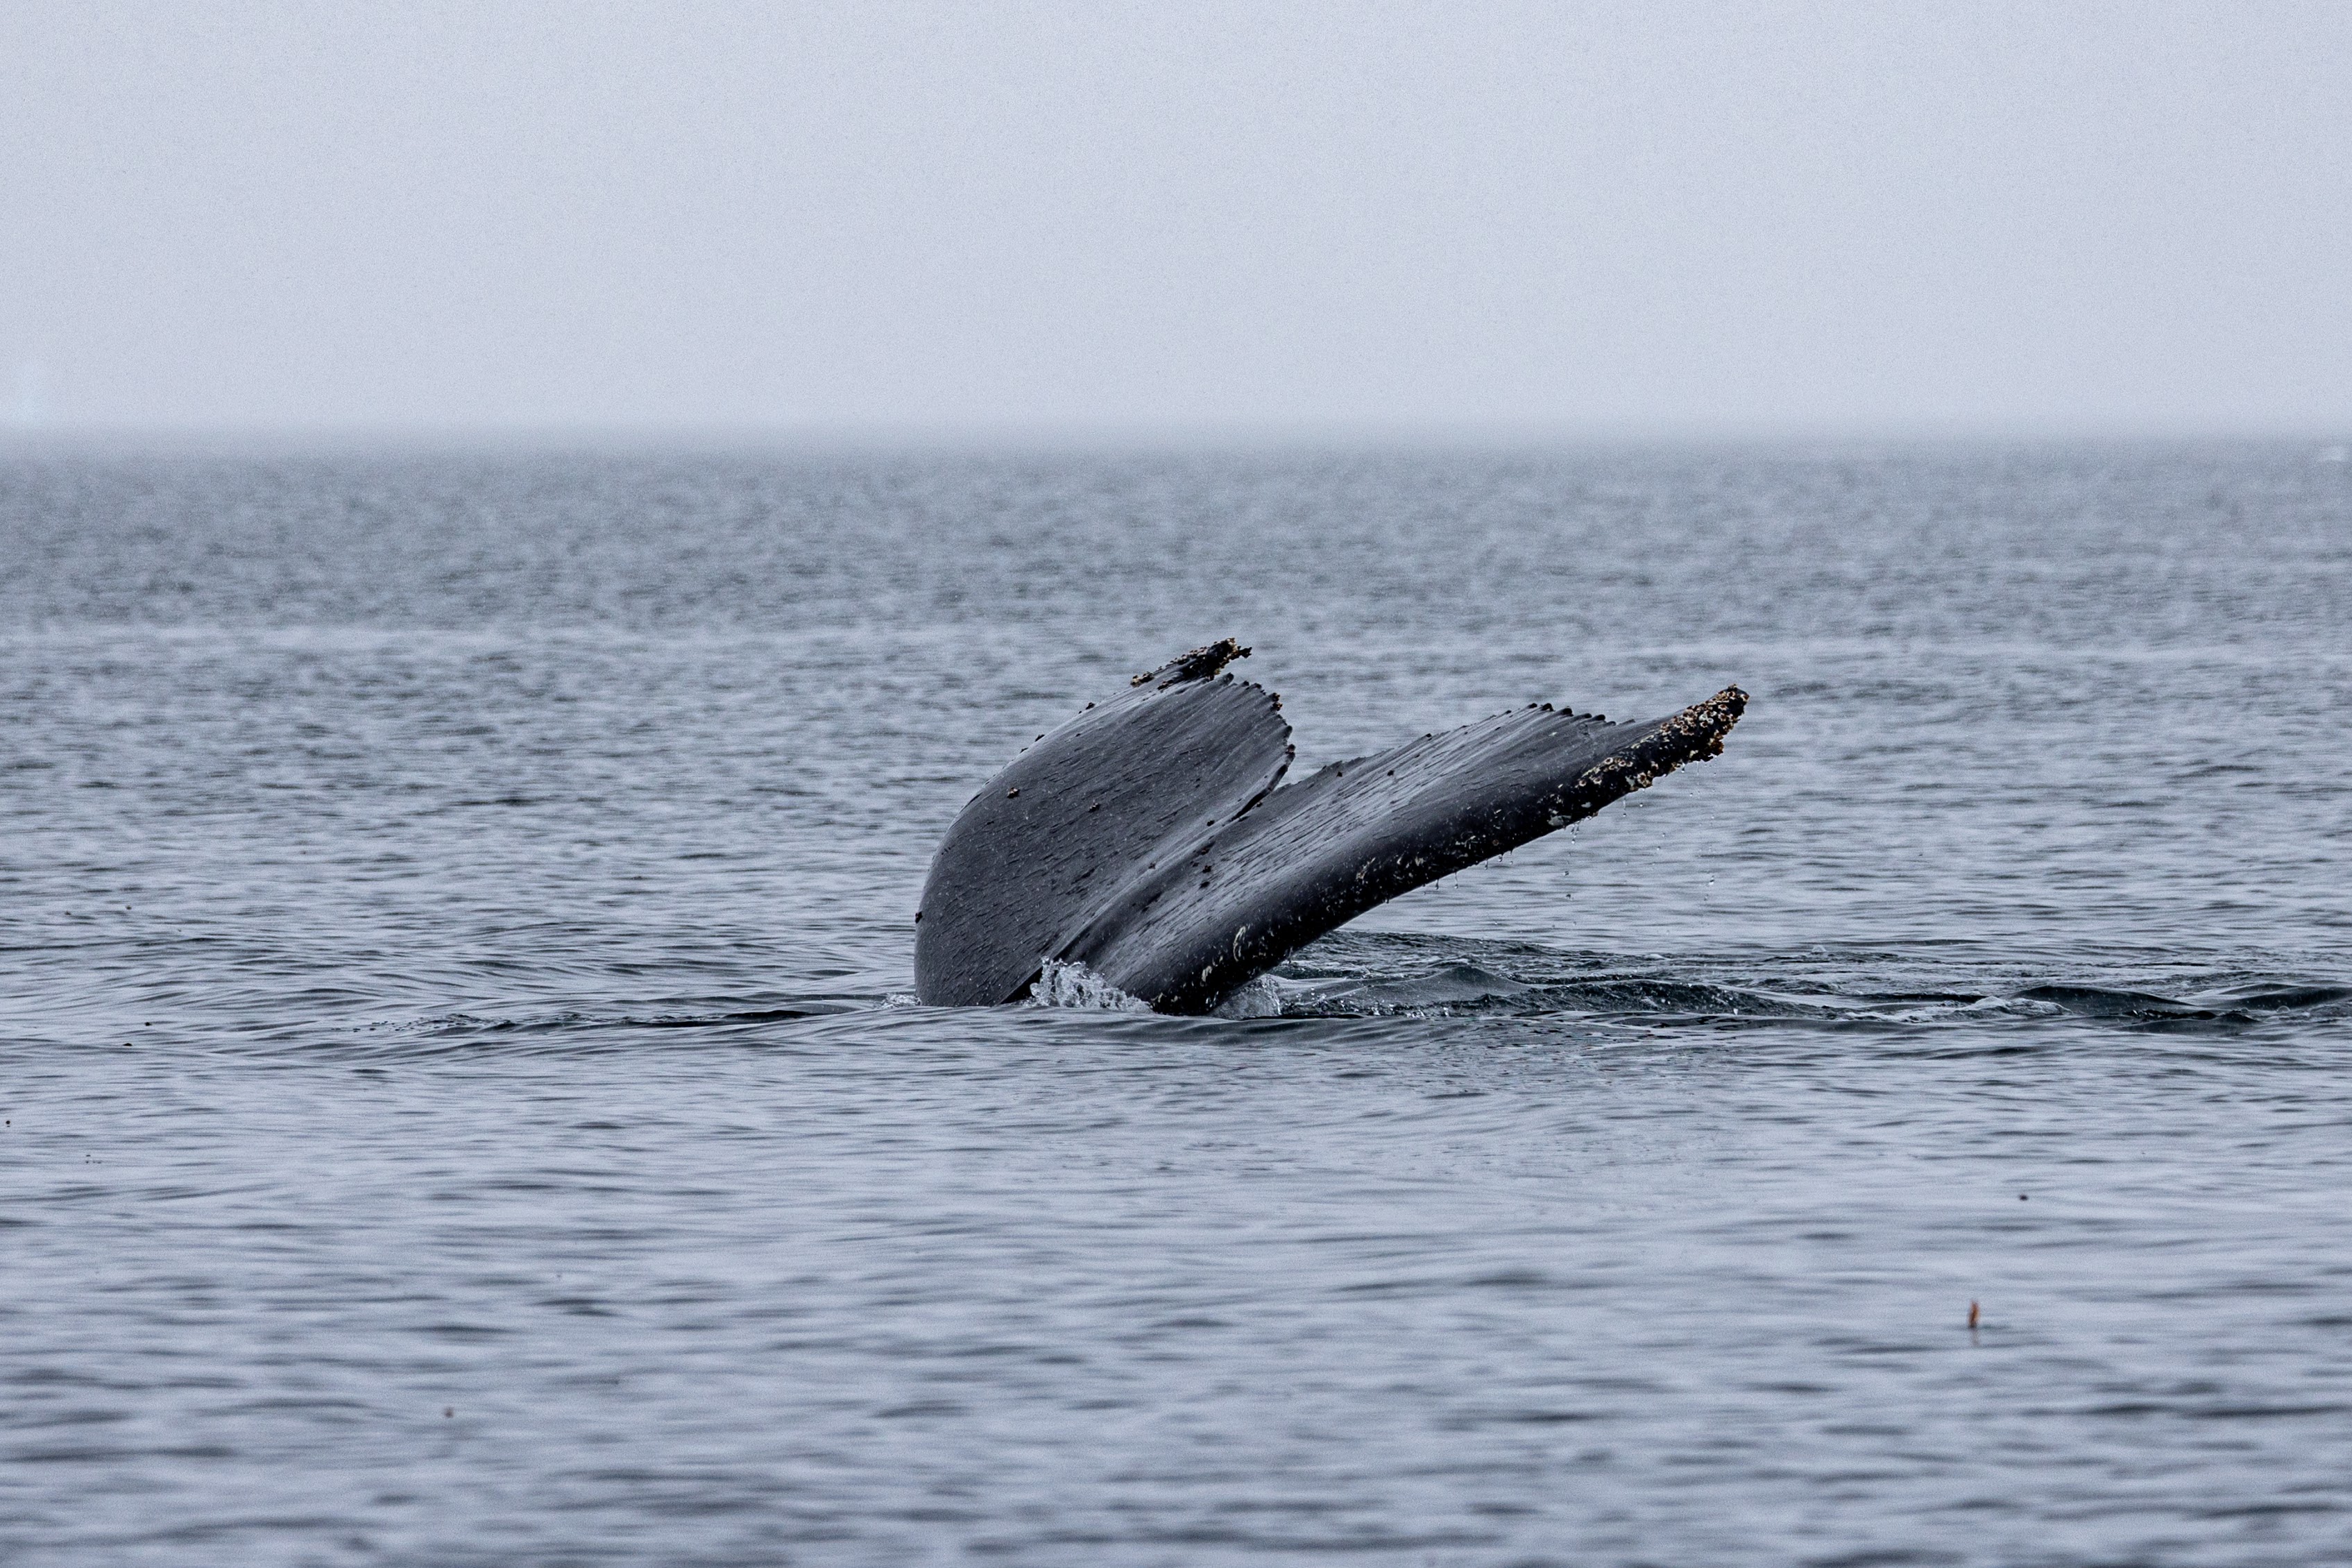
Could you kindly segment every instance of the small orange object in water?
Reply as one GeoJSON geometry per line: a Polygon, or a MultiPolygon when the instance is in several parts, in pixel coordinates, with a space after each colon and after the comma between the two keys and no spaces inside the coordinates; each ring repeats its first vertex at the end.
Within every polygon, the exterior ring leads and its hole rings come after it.
{"type": "Polygon", "coordinates": [[[1968,1315],[1968,1327],[1972,1330],[1978,1329],[1979,1319],[1979,1304],[1975,1300],[1971,1300],[1968,1315]]]}

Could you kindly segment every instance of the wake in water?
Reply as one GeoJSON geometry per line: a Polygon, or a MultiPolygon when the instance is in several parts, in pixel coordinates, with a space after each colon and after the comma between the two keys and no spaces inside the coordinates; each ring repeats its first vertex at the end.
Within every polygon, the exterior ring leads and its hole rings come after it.
{"type": "Polygon", "coordinates": [[[2352,1018],[2352,983],[2262,966],[2187,972],[2168,965],[2102,964],[2095,974],[2004,972],[1890,952],[1815,948],[1790,953],[1709,960],[1564,952],[1535,946],[1412,934],[1348,932],[1317,944],[1265,978],[1275,1013],[1289,1017],[1356,1016],[1579,1016],[1661,1023],[1759,1023],[1900,1026],[1951,1021],[2080,1018],[2145,1028],[2233,1027],[2285,1018],[2352,1018]]]}
{"type": "MultiPolygon", "coordinates": [[[[2352,982],[2249,955],[2237,965],[2189,968],[2117,953],[2069,965],[1829,947],[1716,957],[1563,951],[1535,944],[1413,933],[1345,931],[1325,939],[1227,996],[1213,1020],[1553,1019],[1649,1029],[1789,1027],[1901,1034],[1943,1026],[2071,1025],[2145,1032],[2226,1032],[2270,1025],[2352,1020],[2352,982]]],[[[634,1035],[751,1039],[892,1013],[915,1025],[938,1015],[904,994],[864,997],[836,992],[644,1003],[615,996],[593,1005],[516,1016],[463,1012],[356,1025],[350,1033],[392,1045],[400,1039],[562,1047],[566,1039],[634,1035]]],[[[1165,1018],[1081,963],[1048,961],[1015,1011],[1165,1018]]]]}
{"type": "MultiPolygon", "coordinates": [[[[2159,966],[2105,969],[2096,974],[1968,972],[1946,961],[1924,962],[1895,953],[1818,949],[1727,961],[1564,952],[1535,946],[1414,934],[1349,932],[1326,939],[1227,999],[1215,1015],[1227,1019],[1524,1016],[1636,1022],[1647,1026],[1770,1025],[1899,1029],[1940,1024],[2076,1019],[2142,1030],[2232,1029],[2270,1022],[2352,1017],[2352,983],[2255,966],[2189,972],[2159,966]]],[[[1151,1009],[1081,964],[1048,962],[1027,998],[1028,1006],[1135,1014],[1151,1009]]]]}

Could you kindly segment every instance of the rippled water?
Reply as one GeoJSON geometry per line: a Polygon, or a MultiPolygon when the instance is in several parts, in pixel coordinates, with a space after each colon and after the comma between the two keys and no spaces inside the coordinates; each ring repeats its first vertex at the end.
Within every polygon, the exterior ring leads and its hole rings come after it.
{"type": "Polygon", "coordinates": [[[2352,1559],[2352,468],[2300,447],[1172,458],[415,456],[0,461],[0,1558],[100,1563],[1215,1563],[1346,1554],[1390,1563],[2334,1563],[2352,1559]],[[1727,753],[1561,835],[1395,903],[1285,966],[1277,1017],[1181,1020],[1059,1007],[947,1012],[907,1006],[915,899],[938,832],[1014,748],[1137,669],[1230,632],[1286,702],[1305,767],[1539,699],[1647,717],[1738,680],[1755,698],[1727,753]]]}

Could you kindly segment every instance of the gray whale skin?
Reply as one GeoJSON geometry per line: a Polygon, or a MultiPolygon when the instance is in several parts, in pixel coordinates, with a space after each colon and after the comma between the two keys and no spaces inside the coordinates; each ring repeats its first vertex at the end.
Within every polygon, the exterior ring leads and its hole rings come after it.
{"type": "Polygon", "coordinates": [[[1581,819],[1683,764],[1717,756],[1748,700],[1737,686],[1662,720],[1617,723],[1540,703],[1324,768],[1297,783],[1281,783],[1295,753],[1277,696],[1222,671],[1249,651],[1228,638],[1174,659],[1041,738],[977,795],[954,821],[935,857],[917,914],[916,997],[925,1005],[1001,1005],[1024,997],[1048,961],[1078,963],[1160,1012],[1202,1014],[1313,939],[1391,898],[1581,819]]]}

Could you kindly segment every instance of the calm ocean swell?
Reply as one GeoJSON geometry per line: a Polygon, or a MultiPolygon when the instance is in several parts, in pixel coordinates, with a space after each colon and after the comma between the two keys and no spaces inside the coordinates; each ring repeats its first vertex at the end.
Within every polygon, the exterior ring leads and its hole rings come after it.
{"type": "Polygon", "coordinates": [[[1176,456],[16,456],[0,470],[0,1558],[31,1563],[1116,1563],[2308,1564],[2352,1560],[2352,467],[2288,445],[1802,452],[1176,456]],[[1756,700],[1725,753],[1556,837],[1401,900],[1296,957],[1239,1019],[910,1006],[912,909],[940,830],[1018,745],[1135,671],[1226,633],[1257,647],[1240,672],[1282,691],[1306,767],[1538,699],[1641,718],[1739,681],[1756,700]]]}

